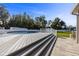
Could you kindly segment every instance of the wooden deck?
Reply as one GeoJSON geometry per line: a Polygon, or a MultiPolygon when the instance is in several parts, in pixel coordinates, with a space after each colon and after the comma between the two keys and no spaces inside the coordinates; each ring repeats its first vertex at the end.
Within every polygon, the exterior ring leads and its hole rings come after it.
{"type": "MultiPolygon", "coordinates": [[[[31,43],[36,41],[50,34],[51,33],[32,33],[34,34],[30,34],[26,35],[28,34],[23,34],[15,36],[11,38],[11,36],[9,36],[6,38],[4,38],[6,39],[2,41],[0,40],[0,57],[1,56],[7,55],[25,46],[31,44],[31,43]]],[[[0,38],[1,39],[3,38],[0,38]]]]}
{"type": "Polygon", "coordinates": [[[52,52],[51,56],[79,56],[79,44],[77,44],[76,40],[68,38],[66,39],[62,38],[58,38],[55,46],[53,51],[52,52]]]}

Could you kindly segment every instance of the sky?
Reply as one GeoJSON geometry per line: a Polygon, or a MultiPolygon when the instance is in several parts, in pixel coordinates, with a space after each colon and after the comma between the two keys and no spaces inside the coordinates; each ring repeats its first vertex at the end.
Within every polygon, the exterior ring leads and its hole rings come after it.
{"type": "Polygon", "coordinates": [[[62,20],[66,22],[66,25],[70,26],[68,25],[76,26],[76,15],[72,15],[72,11],[75,5],[76,4],[70,3],[4,3],[3,5],[5,6],[8,11],[9,11],[10,15],[19,14],[23,14],[25,11],[27,15],[28,14],[32,17],[37,17],[38,16],[45,15],[47,21],[49,20],[53,20],[52,21],[57,17],[58,17],[62,20]]]}

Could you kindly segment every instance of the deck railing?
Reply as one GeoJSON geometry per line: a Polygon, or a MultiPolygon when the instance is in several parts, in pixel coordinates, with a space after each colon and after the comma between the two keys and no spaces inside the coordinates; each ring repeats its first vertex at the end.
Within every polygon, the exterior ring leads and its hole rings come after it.
{"type": "Polygon", "coordinates": [[[50,28],[46,28],[44,29],[40,29],[40,32],[52,33],[56,36],[57,36],[57,30],[50,28]]]}

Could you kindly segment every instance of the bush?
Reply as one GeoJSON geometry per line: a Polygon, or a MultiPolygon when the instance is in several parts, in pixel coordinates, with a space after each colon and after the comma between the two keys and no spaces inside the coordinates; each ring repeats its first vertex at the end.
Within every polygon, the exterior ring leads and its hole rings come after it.
{"type": "Polygon", "coordinates": [[[68,37],[66,38],[70,37],[71,32],[65,31],[67,32],[62,32],[58,31],[57,34],[57,36],[63,38],[64,37],[68,37]]]}
{"type": "Polygon", "coordinates": [[[5,29],[10,29],[10,27],[11,26],[7,25],[6,24],[5,29]]]}

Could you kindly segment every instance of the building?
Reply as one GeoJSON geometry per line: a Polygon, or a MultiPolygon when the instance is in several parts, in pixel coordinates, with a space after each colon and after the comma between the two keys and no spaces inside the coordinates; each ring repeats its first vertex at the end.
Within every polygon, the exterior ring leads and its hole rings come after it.
{"type": "Polygon", "coordinates": [[[79,43],[79,4],[76,4],[75,8],[73,9],[72,14],[77,16],[77,29],[76,27],[77,30],[76,35],[77,43],[79,43]]]}

